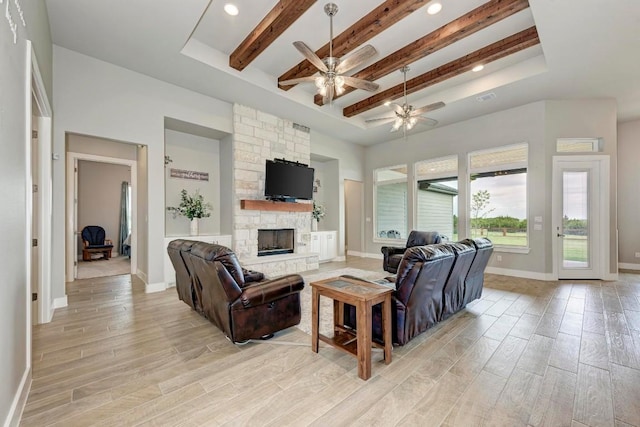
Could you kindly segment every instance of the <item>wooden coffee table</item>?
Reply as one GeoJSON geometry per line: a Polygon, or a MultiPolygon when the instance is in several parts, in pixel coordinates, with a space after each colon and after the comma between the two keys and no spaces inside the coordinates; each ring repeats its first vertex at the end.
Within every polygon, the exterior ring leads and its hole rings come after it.
{"type": "Polygon", "coordinates": [[[311,283],[312,291],[312,351],[318,353],[319,339],[356,357],[358,361],[358,376],[364,380],[371,378],[371,345],[384,349],[384,360],[386,364],[391,363],[392,340],[391,329],[391,296],[393,289],[370,282],[347,277],[337,277],[311,283]],[[324,296],[332,299],[334,303],[334,336],[330,338],[319,333],[319,312],[320,296],[324,296]],[[382,305],[383,335],[384,345],[372,341],[372,306],[381,303],[382,305]],[[343,317],[345,303],[352,305],[356,308],[356,330],[344,326],[343,317]]]}

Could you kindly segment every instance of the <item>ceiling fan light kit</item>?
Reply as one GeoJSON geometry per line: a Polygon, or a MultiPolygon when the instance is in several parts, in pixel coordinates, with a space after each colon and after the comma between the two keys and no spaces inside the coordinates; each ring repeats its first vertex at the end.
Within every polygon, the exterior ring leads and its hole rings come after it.
{"type": "Polygon", "coordinates": [[[319,76],[304,77],[278,82],[282,86],[286,86],[300,83],[313,82],[317,88],[317,93],[323,97],[324,104],[331,103],[335,96],[341,96],[345,91],[345,85],[369,91],[376,91],[380,86],[370,81],[343,75],[378,53],[372,45],[367,45],[352,53],[339,58],[333,56],[333,17],[338,13],[338,6],[333,3],[328,3],[324,6],[324,10],[330,19],[329,57],[322,59],[302,41],[297,41],[293,43],[297,50],[312,64],[318,69],[319,76]]]}

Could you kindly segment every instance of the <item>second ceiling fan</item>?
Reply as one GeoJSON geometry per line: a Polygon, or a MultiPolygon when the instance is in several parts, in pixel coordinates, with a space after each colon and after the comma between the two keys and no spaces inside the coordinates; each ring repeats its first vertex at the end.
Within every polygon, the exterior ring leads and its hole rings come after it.
{"type": "Polygon", "coordinates": [[[297,41],[293,43],[297,50],[318,69],[320,76],[313,76],[290,79],[279,82],[280,85],[285,86],[308,82],[314,82],[318,89],[318,93],[323,96],[323,103],[330,103],[335,97],[343,94],[345,85],[369,91],[378,91],[379,85],[370,81],[354,77],[343,75],[347,72],[358,66],[368,59],[376,55],[377,51],[373,46],[367,45],[349,55],[339,58],[333,56],[333,18],[339,10],[335,3],[327,3],[324,7],[324,11],[330,18],[330,31],[329,56],[321,60],[312,49],[302,41],[297,41]]]}
{"type": "Polygon", "coordinates": [[[390,106],[394,109],[394,116],[371,119],[364,121],[368,123],[373,122],[385,123],[394,121],[391,132],[398,131],[401,127],[405,136],[407,131],[412,129],[416,124],[421,123],[430,126],[435,126],[439,121],[422,116],[422,114],[445,107],[445,102],[438,102],[416,109],[407,102],[406,73],[411,69],[407,66],[403,66],[400,70],[403,74],[403,86],[404,102],[402,105],[390,102],[384,104],[390,106]]]}

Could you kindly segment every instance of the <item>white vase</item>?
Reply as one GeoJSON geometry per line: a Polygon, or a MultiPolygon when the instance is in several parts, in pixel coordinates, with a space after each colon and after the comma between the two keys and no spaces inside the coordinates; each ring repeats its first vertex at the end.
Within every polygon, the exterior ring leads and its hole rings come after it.
{"type": "Polygon", "coordinates": [[[193,218],[190,222],[190,235],[193,236],[197,236],[199,233],[199,219],[197,218],[193,218]]]}
{"type": "Polygon", "coordinates": [[[314,218],[312,218],[311,227],[311,231],[318,231],[318,221],[314,218]]]}

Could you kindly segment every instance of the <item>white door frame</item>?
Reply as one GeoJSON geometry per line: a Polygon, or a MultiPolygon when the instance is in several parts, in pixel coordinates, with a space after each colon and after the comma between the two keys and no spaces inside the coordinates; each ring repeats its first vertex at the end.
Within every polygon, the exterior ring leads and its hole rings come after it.
{"type": "MultiPolygon", "coordinates": [[[[49,323],[53,314],[51,296],[52,216],[52,111],[34,51],[31,42],[27,39],[28,77],[26,98],[28,111],[25,113],[28,118],[26,125],[26,154],[27,164],[26,171],[27,215],[30,225],[33,220],[32,192],[34,184],[38,186],[37,195],[40,213],[36,226],[38,236],[37,301],[37,323],[49,323]],[[38,182],[32,182],[31,160],[32,129],[37,127],[38,135],[38,182]],[[33,110],[38,112],[37,123],[32,123],[33,110]]],[[[31,251],[32,239],[31,224],[26,234],[27,258],[27,277],[31,277],[31,251]]],[[[31,286],[26,286],[29,324],[31,326],[31,286]]],[[[31,341],[29,330],[29,346],[31,341]]]]}
{"type": "Polygon", "coordinates": [[[75,280],[74,268],[77,261],[77,217],[76,212],[77,201],[74,196],[77,192],[75,176],[77,161],[82,160],[123,165],[128,165],[130,169],[132,222],[131,227],[131,274],[135,274],[137,270],[137,161],[133,160],[81,153],[73,152],[67,152],[66,191],[66,226],[65,230],[66,240],[66,281],[69,282],[75,280]]]}
{"type": "Polygon", "coordinates": [[[597,279],[610,280],[610,238],[610,157],[606,155],[573,155],[569,156],[553,156],[552,185],[552,221],[551,234],[553,266],[553,276],[554,280],[559,280],[559,248],[557,230],[561,226],[562,210],[562,194],[560,186],[561,180],[559,169],[559,162],[567,162],[599,164],[600,179],[596,184],[599,195],[598,200],[598,213],[599,243],[593,247],[593,255],[599,266],[598,277],[591,277],[597,279]]]}

